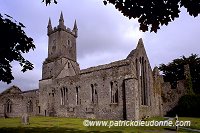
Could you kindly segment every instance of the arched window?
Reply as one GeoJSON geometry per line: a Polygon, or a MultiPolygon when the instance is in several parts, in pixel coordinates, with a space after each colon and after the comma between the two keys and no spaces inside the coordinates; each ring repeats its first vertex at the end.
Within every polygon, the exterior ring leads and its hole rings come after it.
{"type": "Polygon", "coordinates": [[[147,83],[147,78],[148,74],[147,69],[147,63],[144,57],[140,57],[140,78],[141,92],[141,104],[144,105],[148,105],[148,95],[149,95],[147,83]]]}
{"type": "Polygon", "coordinates": [[[60,89],[61,91],[61,105],[66,105],[64,104],[68,103],[68,88],[64,87],[60,89]]]}
{"type": "Polygon", "coordinates": [[[63,98],[63,91],[61,87],[60,91],[61,89],[61,105],[64,105],[63,98]]]}
{"type": "Polygon", "coordinates": [[[81,98],[79,94],[80,92],[80,86],[77,86],[76,89],[76,96],[75,94],[76,98],[76,105],[80,105],[81,103],[81,98]]]}
{"type": "Polygon", "coordinates": [[[118,103],[118,86],[117,81],[113,81],[115,82],[110,82],[111,92],[111,103],[118,103]]]}
{"type": "Polygon", "coordinates": [[[12,101],[9,99],[8,99],[5,105],[6,114],[7,113],[11,113],[12,111],[12,101]]]}
{"type": "Polygon", "coordinates": [[[93,104],[97,104],[98,102],[98,96],[96,88],[97,84],[91,84],[91,100],[93,104]]]}

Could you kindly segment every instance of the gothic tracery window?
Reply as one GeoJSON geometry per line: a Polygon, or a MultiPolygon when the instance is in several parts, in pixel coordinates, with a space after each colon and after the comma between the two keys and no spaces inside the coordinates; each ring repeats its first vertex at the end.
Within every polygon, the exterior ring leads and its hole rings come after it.
{"type": "Polygon", "coordinates": [[[64,87],[60,89],[61,93],[61,105],[66,105],[67,102],[68,104],[68,88],[64,87]]]}
{"type": "Polygon", "coordinates": [[[140,72],[139,77],[140,75],[140,79],[141,95],[141,104],[144,105],[148,105],[149,90],[147,84],[148,71],[147,70],[147,63],[145,59],[143,58],[145,57],[140,57],[139,65],[140,67],[139,66],[140,71],[139,69],[140,72]]]}

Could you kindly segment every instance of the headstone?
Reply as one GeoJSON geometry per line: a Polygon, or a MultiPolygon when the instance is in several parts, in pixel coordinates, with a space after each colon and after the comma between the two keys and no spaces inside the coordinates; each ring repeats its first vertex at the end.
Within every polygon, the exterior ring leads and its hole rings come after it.
{"type": "Polygon", "coordinates": [[[27,125],[29,124],[29,118],[28,114],[23,114],[21,120],[22,124],[27,125]]]}

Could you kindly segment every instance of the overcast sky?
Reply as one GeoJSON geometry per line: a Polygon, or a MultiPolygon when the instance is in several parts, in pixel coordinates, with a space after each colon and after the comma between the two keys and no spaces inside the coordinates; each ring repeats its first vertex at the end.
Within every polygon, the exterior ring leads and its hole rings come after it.
{"type": "Polygon", "coordinates": [[[53,27],[58,25],[59,16],[61,11],[63,12],[64,19],[66,27],[73,28],[75,18],[77,21],[78,29],[77,48],[78,62],[81,68],[82,69],[119,60],[124,59],[136,46],[139,38],[143,38],[143,40],[152,68],[157,65],[170,62],[172,59],[177,58],[183,55],[188,56],[192,53],[196,54],[200,54],[200,17],[196,17],[196,18],[189,16],[185,9],[182,10],[181,16],[167,26],[161,27],[157,34],[153,33],[139,31],[139,25],[137,20],[132,19],[130,20],[122,15],[122,14],[111,5],[104,6],[102,0],[59,0],[57,5],[53,4],[46,7],[44,3],[41,3],[42,0],[34,0],[30,1],[24,0],[0,0],[0,14],[7,14],[11,16],[16,20],[22,23],[26,26],[25,31],[27,35],[33,38],[36,46],[36,49],[23,56],[29,60],[34,64],[35,70],[22,73],[19,65],[15,62],[12,63],[13,68],[12,68],[15,79],[12,83],[8,85],[5,83],[0,82],[0,92],[12,85],[16,85],[23,90],[37,89],[41,78],[42,68],[42,63],[47,56],[47,48],[48,44],[47,39],[47,23],[50,16],[53,27]]]}

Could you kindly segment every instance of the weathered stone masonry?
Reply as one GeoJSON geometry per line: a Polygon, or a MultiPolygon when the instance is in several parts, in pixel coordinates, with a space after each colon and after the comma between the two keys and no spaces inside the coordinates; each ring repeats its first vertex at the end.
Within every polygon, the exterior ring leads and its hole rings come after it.
{"type": "Polygon", "coordinates": [[[31,90],[22,92],[18,87],[14,86],[13,86],[8,89],[4,91],[0,94],[0,116],[3,117],[16,117],[21,116],[25,113],[27,113],[30,115],[36,115],[38,111],[38,109],[37,111],[39,103],[38,94],[38,89],[34,90],[31,90]]]}
{"type": "Polygon", "coordinates": [[[56,28],[52,28],[50,19],[47,29],[49,38],[48,56],[43,65],[42,79],[40,80],[39,87],[39,106],[41,110],[40,115],[70,117],[88,118],[107,119],[138,119],[148,115],[153,116],[161,114],[161,108],[154,105],[156,96],[154,96],[152,71],[144,47],[142,39],[139,40],[137,48],[130,53],[126,59],[82,70],[81,71],[76,59],[76,39],[78,36],[78,29],[75,21],[73,30],[71,30],[64,25],[63,15],[61,13],[59,24],[56,28]]]}
{"type": "MultiPolygon", "coordinates": [[[[162,116],[175,104],[169,103],[163,104],[162,96],[168,92],[165,84],[162,78],[159,74],[158,68],[156,68],[152,71],[144,46],[142,39],[139,39],[136,49],[132,50],[126,59],[107,64],[80,70],[76,55],[76,39],[78,36],[78,30],[76,20],[72,31],[64,25],[64,19],[62,13],[61,14],[58,27],[52,28],[51,22],[50,18],[47,28],[48,42],[48,56],[43,63],[42,72],[42,78],[39,82],[39,89],[22,92],[18,87],[14,86],[6,90],[0,94],[0,116],[16,117],[26,113],[33,115],[68,117],[86,118],[107,119],[112,119],[135,120],[140,119],[146,116],[162,116]],[[163,92],[162,88],[166,88],[163,92]]],[[[181,88],[185,88],[181,85],[180,83],[181,88]]]]}

